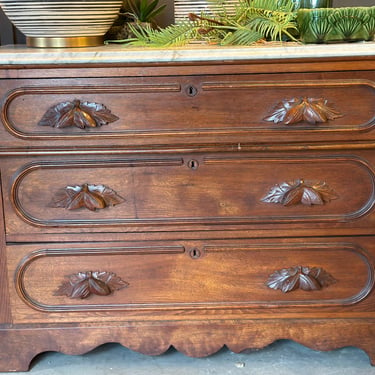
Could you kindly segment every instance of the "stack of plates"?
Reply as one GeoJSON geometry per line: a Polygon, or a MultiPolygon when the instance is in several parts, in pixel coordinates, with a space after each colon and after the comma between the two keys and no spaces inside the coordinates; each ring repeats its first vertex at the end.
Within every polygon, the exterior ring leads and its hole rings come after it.
{"type": "MultiPolygon", "coordinates": [[[[206,0],[174,0],[174,12],[175,22],[178,23],[182,21],[186,21],[190,13],[194,13],[198,15],[204,14],[210,16],[220,13],[222,9],[219,1],[206,0]]],[[[226,0],[224,7],[228,14],[235,14],[235,8],[238,4],[238,0],[226,0]]]]}
{"type": "Polygon", "coordinates": [[[54,47],[67,46],[73,46],[93,45],[98,43],[111,26],[116,18],[123,0],[0,0],[0,4],[4,12],[13,24],[28,37],[28,44],[41,47],[50,46],[54,47]],[[82,41],[77,45],[77,37],[82,41]]]}

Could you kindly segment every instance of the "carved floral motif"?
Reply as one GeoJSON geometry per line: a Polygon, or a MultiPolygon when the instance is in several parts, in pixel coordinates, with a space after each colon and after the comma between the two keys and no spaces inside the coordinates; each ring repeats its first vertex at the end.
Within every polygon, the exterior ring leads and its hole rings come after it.
{"type": "Polygon", "coordinates": [[[300,98],[287,99],[278,103],[271,115],[267,116],[264,120],[276,123],[280,123],[281,122],[286,125],[290,125],[302,122],[307,122],[311,124],[322,123],[342,117],[342,114],[330,107],[327,100],[323,98],[312,98],[302,97],[300,98]]]}
{"type": "Polygon", "coordinates": [[[305,181],[301,179],[291,182],[284,182],[280,184],[277,184],[271,188],[267,195],[260,200],[267,203],[278,203],[287,206],[298,204],[311,205],[322,205],[338,197],[336,193],[324,182],[309,181],[305,181]]]}
{"type": "Polygon", "coordinates": [[[64,282],[54,294],[57,296],[67,296],[71,298],[75,298],[84,299],[93,294],[101,296],[106,296],[111,294],[115,291],[127,287],[129,284],[113,273],[107,272],[90,271],[86,272],[81,272],[68,276],[69,280],[64,282]]]}
{"type": "Polygon", "coordinates": [[[56,105],[48,109],[39,122],[38,125],[43,126],[49,126],[59,128],[63,128],[75,126],[81,129],[97,127],[113,122],[119,119],[118,117],[113,114],[102,104],[86,102],[82,102],[77,99],[76,100],[63,102],[56,105]]]}
{"type": "Polygon", "coordinates": [[[99,185],[83,184],[84,185],[72,186],[68,186],[58,191],[53,198],[50,204],[51,207],[62,207],[71,210],[78,209],[82,207],[86,208],[92,211],[105,208],[109,206],[114,206],[123,202],[125,200],[113,190],[103,185],[99,185]]]}
{"type": "Polygon", "coordinates": [[[275,271],[269,278],[266,285],[271,289],[280,290],[285,293],[298,289],[309,291],[320,290],[336,282],[336,280],[327,272],[324,269],[315,267],[310,268],[310,267],[297,266],[289,268],[275,271]]]}

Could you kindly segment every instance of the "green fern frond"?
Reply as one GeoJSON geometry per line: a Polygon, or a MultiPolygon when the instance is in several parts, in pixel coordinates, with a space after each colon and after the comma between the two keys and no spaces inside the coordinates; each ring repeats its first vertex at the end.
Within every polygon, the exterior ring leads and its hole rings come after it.
{"type": "Polygon", "coordinates": [[[250,9],[249,11],[252,13],[248,26],[256,31],[261,34],[264,38],[274,40],[281,40],[284,34],[288,35],[290,38],[294,39],[290,32],[292,30],[298,30],[295,21],[295,16],[284,12],[274,11],[255,9],[254,10],[250,9]]]}
{"type": "Polygon", "coordinates": [[[221,45],[250,45],[262,39],[262,35],[255,31],[251,29],[244,27],[238,27],[234,32],[230,32],[225,35],[221,42],[221,45]]]}
{"type": "Polygon", "coordinates": [[[291,13],[295,12],[298,8],[298,7],[294,1],[290,0],[243,0],[247,3],[248,7],[255,8],[272,11],[284,12],[291,13]]]}
{"type": "Polygon", "coordinates": [[[219,9],[219,14],[198,15],[194,14],[190,15],[190,21],[185,21],[162,29],[154,30],[150,27],[137,26],[137,28],[131,28],[135,38],[128,41],[131,45],[146,46],[144,45],[169,47],[174,46],[182,46],[194,40],[206,40],[218,42],[225,45],[231,44],[248,45],[255,43],[261,39],[265,39],[274,41],[278,40],[282,40],[285,36],[290,39],[297,40],[292,36],[293,32],[297,31],[296,16],[297,18],[296,6],[294,0],[239,0],[234,14],[227,14],[225,10],[225,0],[217,0],[216,9],[219,9]]]}
{"type": "Polygon", "coordinates": [[[129,40],[129,45],[140,46],[171,47],[184,46],[196,37],[197,27],[193,22],[186,22],[174,25],[171,25],[163,29],[154,29],[148,25],[141,27],[135,27],[130,24],[131,32],[135,35],[135,39],[129,40]]]}
{"type": "Polygon", "coordinates": [[[262,35],[262,38],[270,40],[282,40],[283,35],[287,35],[290,39],[296,40],[291,34],[293,30],[297,31],[296,17],[297,15],[295,2],[291,0],[240,0],[238,5],[236,8],[236,23],[251,29],[262,35]]]}

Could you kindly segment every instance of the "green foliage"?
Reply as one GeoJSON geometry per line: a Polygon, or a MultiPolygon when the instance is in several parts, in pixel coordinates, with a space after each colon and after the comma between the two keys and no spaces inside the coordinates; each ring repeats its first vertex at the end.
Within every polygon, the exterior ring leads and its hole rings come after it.
{"type": "Polygon", "coordinates": [[[126,41],[132,45],[139,46],[143,46],[150,45],[156,47],[170,47],[174,46],[176,47],[185,45],[196,37],[196,29],[192,27],[191,23],[186,22],[178,25],[171,25],[163,29],[154,30],[150,25],[146,25],[142,27],[136,27],[133,25],[129,25],[130,28],[135,37],[126,41]]]}
{"type": "MultiPolygon", "coordinates": [[[[160,47],[163,46],[180,46],[188,43],[194,40],[207,41],[226,45],[230,44],[235,45],[249,45],[261,40],[269,40],[274,41],[279,40],[290,39],[295,40],[293,33],[297,33],[296,18],[296,6],[294,0],[240,0],[234,14],[230,14],[226,11],[225,0],[219,3],[219,10],[215,11],[213,15],[203,15],[190,14],[189,19],[184,22],[161,29],[154,30],[147,26],[132,30],[136,38],[123,41],[134,45],[151,45],[160,47]]],[[[136,0],[139,1],[148,1],[146,0],[136,0]]]]}
{"type": "Polygon", "coordinates": [[[266,9],[266,0],[258,0],[253,2],[253,6],[248,9],[247,16],[249,20],[248,27],[260,33],[264,38],[272,40],[281,40],[284,34],[293,39],[289,32],[292,30],[297,30],[295,18],[296,20],[295,6],[294,2],[284,0],[275,2],[269,1],[266,9]]]}
{"type": "Polygon", "coordinates": [[[227,33],[223,39],[221,40],[221,44],[224,45],[242,45],[244,46],[253,44],[262,39],[262,34],[245,26],[238,26],[235,31],[227,33]]]}
{"type": "Polygon", "coordinates": [[[165,8],[166,4],[159,6],[159,0],[124,0],[123,7],[124,13],[132,18],[137,22],[142,23],[151,23],[157,15],[161,13],[165,8]]]}

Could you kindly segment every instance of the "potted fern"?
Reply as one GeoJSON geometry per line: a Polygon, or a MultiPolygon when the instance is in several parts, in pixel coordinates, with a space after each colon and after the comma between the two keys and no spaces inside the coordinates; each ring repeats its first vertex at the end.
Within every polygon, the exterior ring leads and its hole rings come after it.
{"type": "Polygon", "coordinates": [[[154,29],[149,26],[136,27],[130,26],[135,38],[118,41],[140,46],[145,46],[149,45],[163,47],[180,46],[185,45],[193,41],[202,41],[224,45],[249,45],[262,41],[269,41],[296,40],[297,27],[296,18],[298,7],[294,0],[239,0],[234,13],[230,14],[225,11],[225,2],[221,3],[222,8],[209,15],[199,14],[190,14],[189,19],[162,29],[154,29]]]}
{"type": "Polygon", "coordinates": [[[113,40],[124,39],[135,37],[130,27],[130,25],[137,29],[141,27],[149,26],[153,28],[155,27],[155,19],[165,8],[167,4],[159,5],[159,0],[123,0],[119,15],[105,36],[107,40],[115,39],[113,40]]]}

